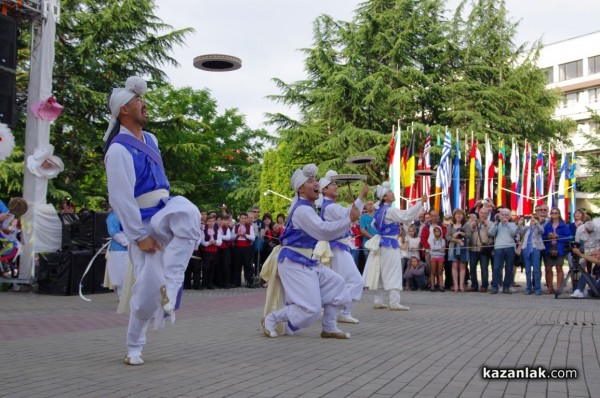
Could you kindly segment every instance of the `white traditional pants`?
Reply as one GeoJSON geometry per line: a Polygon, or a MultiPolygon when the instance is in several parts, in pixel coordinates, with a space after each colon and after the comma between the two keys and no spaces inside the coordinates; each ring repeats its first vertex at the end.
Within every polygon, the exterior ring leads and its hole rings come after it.
{"type": "Polygon", "coordinates": [[[320,316],[320,308],[324,309],[322,324],[322,330],[328,332],[338,332],[337,323],[337,316],[342,307],[351,303],[344,279],[334,271],[320,264],[310,267],[292,261],[286,258],[278,267],[278,272],[284,290],[286,304],[283,308],[272,313],[277,322],[288,322],[288,326],[293,330],[307,327],[316,322],[320,316]]]}
{"type": "Polygon", "coordinates": [[[354,261],[350,252],[349,252],[336,247],[332,249],[333,254],[332,265],[332,269],[342,277],[346,283],[346,288],[351,299],[350,303],[346,304],[341,311],[342,316],[351,317],[352,301],[357,301],[361,299],[363,291],[363,279],[354,261]]]}
{"type": "Polygon", "coordinates": [[[168,298],[172,303],[176,302],[177,295],[184,279],[184,273],[196,243],[200,236],[200,213],[196,206],[183,197],[174,197],[168,201],[165,207],[152,217],[147,226],[149,233],[163,245],[163,250],[151,254],[140,251],[135,244],[130,245],[129,250],[130,259],[132,263],[135,281],[132,290],[129,324],[127,335],[128,356],[141,355],[146,339],[145,335],[150,319],[160,313],[161,301],[160,289],[165,284],[168,298]]]}

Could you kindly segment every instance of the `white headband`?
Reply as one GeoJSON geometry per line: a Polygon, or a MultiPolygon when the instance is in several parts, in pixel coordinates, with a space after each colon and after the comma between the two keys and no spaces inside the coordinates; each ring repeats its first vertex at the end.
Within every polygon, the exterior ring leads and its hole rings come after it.
{"type": "Polygon", "coordinates": [[[136,76],[132,76],[127,79],[125,86],[125,88],[114,88],[111,93],[108,102],[108,106],[111,113],[111,118],[109,122],[108,128],[102,140],[106,141],[117,122],[121,107],[125,105],[137,95],[143,95],[147,90],[147,84],[145,80],[136,76]]]}
{"type": "Polygon", "coordinates": [[[319,189],[322,193],[322,190],[332,183],[333,180],[330,178],[338,175],[337,171],[330,170],[326,172],[325,176],[320,179],[319,182],[320,187],[319,189]]]}
{"type": "Polygon", "coordinates": [[[306,164],[302,170],[296,169],[293,174],[290,181],[295,194],[291,204],[292,209],[298,199],[298,189],[307,181],[312,178],[316,178],[318,171],[317,165],[312,164],[306,164]]]}
{"type": "Polygon", "coordinates": [[[376,195],[379,200],[382,200],[386,193],[390,191],[391,191],[390,184],[391,183],[387,181],[385,182],[384,182],[380,185],[377,186],[376,191],[376,195]]]}

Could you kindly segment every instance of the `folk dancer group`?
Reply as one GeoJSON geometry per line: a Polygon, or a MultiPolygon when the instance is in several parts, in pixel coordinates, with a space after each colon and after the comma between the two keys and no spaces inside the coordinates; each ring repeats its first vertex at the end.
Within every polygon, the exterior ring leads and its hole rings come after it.
{"type": "MultiPolygon", "coordinates": [[[[352,223],[358,220],[363,206],[362,200],[369,190],[365,187],[351,207],[345,208],[335,203],[338,197],[337,186],[334,181],[335,171],[329,171],[320,181],[316,180],[317,168],[313,165],[307,165],[301,170],[296,170],[290,180],[295,192],[284,234],[281,239],[282,247],[280,251],[273,254],[263,268],[262,277],[269,281],[268,290],[280,289],[284,293],[276,294],[268,291],[264,317],[261,322],[266,336],[276,337],[282,334],[292,334],[298,329],[308,327],[319,319],[322,306],[323,312],[321,338],[350,339],[350,333],[341,331],[337,326],[337,322],[358,323],[351,313],[352,300],[359,300],[363,284],[350,255],[342,240],[347,234],[352,223]],[[329,261],[327,251],[319,248],[319,241],[329,241],[332,257],[332,269],[321,264],[329,261]],[[314,205],[319,196],[319,187],[324,197],[320,218],[315,214],[314,205]],[[273,302],[278,296],[280,303],[273,302]]],[[[390,291],[390,310],[409,310],[400,304],[400,292],[402,288],[402,272],[398,240],[401,222],[413,222],[417,217],[428,197],[423,197],[419,203],[404,211],[390,207],[395,198],[388,182],[377,187],[377,196],[381,201],[380,206],[374,217],[374,225],[380,235],[370,240],[372,252],[369,256],[365,270],[366,286],[376,291],[382,283],[384,289],[390,291]]],[[[380,291],[375,298],[375,308],[389,308],[383,302],[383,295],[380,291]]]]}
{"type": "MultiPolygon", "coordinates": [[[[129,322],[126,340],[127,352],[124,362],[129,365],[142,365],[147,328],[153,319],[156,327],[161,327],[166,319],[173,321],[179,304],[185,269],[198,241],[218,241],[218,237],[202,236],[200,228],[200,213],[197,207],[184,197],[171,195],[156,136],[143,130],[148,121],[143,95],[147,90],[146,82],[138,77],[129,77],[124,88],[114,88],[107,101],[112,116],[104,140],[109,202],[116,217],[111,233],[116,244],[110,250],[127,254],[132,265],[134,283],[131,290],[129,322]]],[[[351,314],[352,302],[361,299],[363,283],[344,240],[352,224],[359,219],[364,206],[362,201],[368,192],[367,185],[362,189],[359,196],[350,207],[345,208],[336,203],[338,195],[334,171],[329,171],[321,181],[317,180],[318,167],[310,164],[294,172],[290,182],[295,192],[279,250],[275,251],[270,266],[263,267],[263,277],[269,281],[267,297],[285,298],[285,306],[266,312],[262,322],[265,334],[270,337],[292,333],[319,320],[323,308],[321,338],[349,339],[351,335],[338,329],[337,322],[359,323],[351,314]],[[314,210],[315,202],[321,193],[325,197],[320,218],[314,210]],[[325,251],[315,258],[318,241],[325,243],[325,251]],[[269,295],[269,290],[280,288],[279,296],[269,295]],[[332,269],[322,265],[320,261],[331,261],[332,269]]],[[[397,244],[392,243],[392,235],[399,232],[399,223],[415,220],[425,200],[403,212],[389,206],[396,199],[386,183],[376,188],[381,205],[375,216],[375,226],[382,238],[375,240],[380,247],[375,250],[379,255],[369,256],[366,278],[369,287],[376,288],[382,280],[384,289],[390,290],[390,309],[409,309],[400,305],[400,291],[402,287],[401,267],[392,266],[400,263],[397,244]]],[[[120,295],[124,278],[121,270],[119,276],[113,275],[120,295]]],[[[379,294],[375,302],[381,307],[382,300],[379,294]]]]}

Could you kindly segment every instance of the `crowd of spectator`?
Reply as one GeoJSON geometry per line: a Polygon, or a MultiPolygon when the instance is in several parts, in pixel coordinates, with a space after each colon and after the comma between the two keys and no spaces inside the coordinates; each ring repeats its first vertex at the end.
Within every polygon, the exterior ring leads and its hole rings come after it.
{"type": "Polygon", "coordinates": [[[237,213],[237,218],[227,211],[227,206],[222,206],[221,212],[201,210],[201,225],[203,236],[199,242],[185,273],[184,288],[200,290],[207,289],[239,287],[244,286],[250,288],[262,286],[258,276],[263,263],[267,259],[274,247],[279,244],[279,238],[283,234],[285,223],[285,217],[282,213],[274,216],[269,213],[260,214],[260,207],[254,206],[250,211],[237,213]]]}
{"type": "MultiPolygon", "coordinates": [[[[433,292],[481,292],[513,294],[519,286],[514,280],[515,274],[519,268],[525,273],[526,285],[522,291],[527,295],[555,294],[563,282],[565,276],[564,265],[573,266],[572,245],[580,245],[583,252],[600,254],[600,222],[591,220],[584,209],[576,209],[572,223],[565,223],[558,208],[549,209],[545,204],[537,205],[532,215],[521,215],[504,207],[495,207],[491,199],[484,199],[467,212],[457,209],[441,221],[438,211],[421,212],[417,221],[404,226],[398,238],[402,253],[402,263],[406,290],[429,290],[433,292]]],[[[372,201],[368,201],[360,221],[360,235],[356,228],[352,228],[354,255],[357,266],[361,269],[369,252],[361,248],[376,232],[371,225],[374,209],[372,201]]],[[[582,256],[583,271],[591,271],[587,264],[582,256]]]]}

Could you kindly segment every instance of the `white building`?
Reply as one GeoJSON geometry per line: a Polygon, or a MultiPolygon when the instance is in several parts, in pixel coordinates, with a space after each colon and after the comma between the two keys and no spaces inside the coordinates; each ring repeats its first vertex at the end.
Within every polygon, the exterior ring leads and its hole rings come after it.
{"type": "MultiPolygon", "coordinates": [[[[573,148],[577,154],[591,151],[582,133],[599,132],[598,127],[592,122],[589,107],[600,115],[600,31],[545,45],[541,52],[538,64],[546,72],[548,81],[547,87],[551,89],[558,88],[562,92],[561,101],[555,112],[554,117],[558,119],[569,118],[577,122],[578,126],[577,131],[571,138],[573,142],[573,148]]],[[[595,212],[600,212],[587,200],[597,195],[577,192],[577,206],[588,208],[595,212]]],[[[586,177],[586,171],[583,167],[578,167],[578,177],[586,177]]],[[[579,157],[578,166],[582,159],[579,157]]]]}

